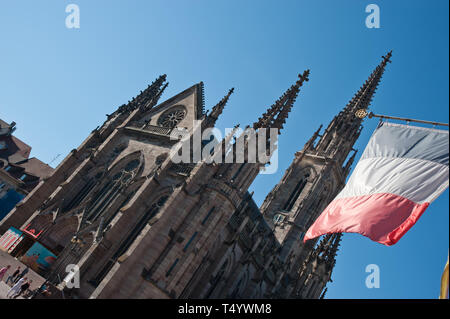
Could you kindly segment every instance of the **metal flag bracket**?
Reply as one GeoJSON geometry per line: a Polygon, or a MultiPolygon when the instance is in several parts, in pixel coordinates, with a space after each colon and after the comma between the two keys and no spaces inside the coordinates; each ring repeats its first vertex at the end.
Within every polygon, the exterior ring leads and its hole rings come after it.
{"type": "Polygon", "coordinates": [[[360,109],[355,112],[355,116],[361,119],[365,118],[366,117],[371,118],[375,117],[380,118],[380,122],[384,120],[385,119],[392,119],[397,120],[404,121],[408,124],[411,122],[415,122],[419,123],[430,124],[434,126],[432,127],[439,126],[444,126],[448,127],[449,125],[448,123],[444,123],[429,121],[413,119],[398,117],[383,115],[379,115],[375,114],[372,112],[368,113],[366,109],[360,109]]]}

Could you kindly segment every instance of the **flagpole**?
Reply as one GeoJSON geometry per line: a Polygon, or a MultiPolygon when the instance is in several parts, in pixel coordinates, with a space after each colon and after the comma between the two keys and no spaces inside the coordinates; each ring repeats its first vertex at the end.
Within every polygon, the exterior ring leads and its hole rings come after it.
{"type": "Polygon", "coordinates": [[[376,117],[381,119],[391,119],[404,121],[409,122],[415,122],[419,123],[430,124],[436,126],[444,126],[448,127],[449,125],[448,123],[444,123],[429,121],[413,119],[398,117],[383,115],[374,114],[373,112],[367,113],[367,111],[363,109],[362,109],[355,111],[355,115],[360,118],[365,118],[366,116],[369,118],[376,117]]]}

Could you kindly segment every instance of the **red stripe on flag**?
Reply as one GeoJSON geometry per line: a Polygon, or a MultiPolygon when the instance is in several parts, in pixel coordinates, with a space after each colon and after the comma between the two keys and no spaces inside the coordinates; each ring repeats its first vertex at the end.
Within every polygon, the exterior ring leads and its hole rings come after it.
{"type": "Polygon", "coordinates": [[[417,221],[429,205],[430,203],[418,204],[406,198],[393,194],[382,193],[376,194],[337,199],[331,202],[325,210],[308,230],[305,236],[304,241],[329,233],[347,232],[350,233],[359,233],[375,241],[388,246],[395,244],[417,221]]]}

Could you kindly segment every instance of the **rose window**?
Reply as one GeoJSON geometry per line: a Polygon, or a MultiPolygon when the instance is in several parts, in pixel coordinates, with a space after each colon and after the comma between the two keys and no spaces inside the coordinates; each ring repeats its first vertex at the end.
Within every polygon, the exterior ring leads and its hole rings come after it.
{"type": "Polygon", "coordinates": [[[177,126],[185,117],[186,113],[186,111],[182,109],[176,109],[174,110],[170,110],[162,115],[159,119],[158,121],[159,125],[160,125],[167,128],[173,128],[177,126]]]}

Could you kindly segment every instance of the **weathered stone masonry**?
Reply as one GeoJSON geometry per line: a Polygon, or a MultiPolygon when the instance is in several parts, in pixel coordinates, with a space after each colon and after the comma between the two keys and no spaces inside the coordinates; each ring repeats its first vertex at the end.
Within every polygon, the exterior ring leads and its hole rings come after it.
{"type": "MultiPolygon", "coordinates": [[[[240,163],[209,164],[204,161],[191,164],[174,164],[171,151],[178,141],[170,140],[170,132],[185,128],[192,140],[194,120],[201,121],[201,128],[213,127],[232,94],[232,90],[207,114],[204,109],[203,84],[199,83],[160,104],[159,99],[167,85],[165,75],[159,78],[129,103],[120,107],[77,148],[66,157],[45,182],[41,182],[0,224],[0,234],[12,227],[22,228],[29,224],[43,231],[37,240],[59,256],[46,276],[69,296],[81,298],[318,298],[322,296],[333,269],[341,235],[326,235],[317,247],[315,239],[303,244],[304,232],[344,185],[356,152],[353,147],[361,131],[361,119],[354,116],[356,110],[367,109],[390,57],[389,53],[349,103],[332,121],[321,135],[321,127],[298,153],[281,180],[267,196],[259,209],[247,190],[264,164],[240,163]],[[67,289],[62,281],[68,263],[80,266],[81,284],[79,289],[67,289]]],[[[263,127],[281,130],[302,86],[308,81],[309,71],[305,71],[299,78],[252,126],[257,131],[263,127]]],[[[247,148],[250,139],[242,135],[237,137],[247,148]]],[[[225,148],[233,138],[227,135],[222,142],[225,148]]]]}

